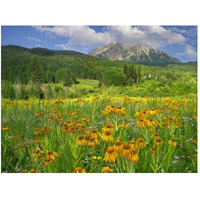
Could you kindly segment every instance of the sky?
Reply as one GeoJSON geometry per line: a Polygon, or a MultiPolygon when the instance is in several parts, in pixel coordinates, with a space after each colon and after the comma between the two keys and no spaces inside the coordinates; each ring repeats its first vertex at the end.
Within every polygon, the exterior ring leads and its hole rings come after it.
{"type": "Polygon", "coordinates": [[[1,45],[17,45],[29,48],[39,47],[57,50],[72,50],[87,54],[94,49],[101,45],[118,42],[130,45],[141,43],[148,45],[158,50],[163,51],[172,56],[177,58],[183,62],[193,61],[197,61],[197,26],[1,26],[1,45]]]}

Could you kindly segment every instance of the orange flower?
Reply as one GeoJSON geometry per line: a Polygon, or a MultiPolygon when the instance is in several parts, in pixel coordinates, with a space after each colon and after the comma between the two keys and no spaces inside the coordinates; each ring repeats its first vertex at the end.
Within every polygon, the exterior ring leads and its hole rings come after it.
{"type": "Polygon", "coordinates": [[[137,140],[139,148],[142,148],[143,149],[146,145],[143,138],[141,138],[137,140]]]}
{"type": "Polygon", "coordinates": [[[131,162],[135,162],[133,163],[138,162],[139,158],[137,151],[138,150],[131,150],[131,162]]]}
{"type": "Polygon", "coordinates": [[[113,147],[110,146],[108,147],[103,160],[105,160],[105,162],[115,162],[116,158],[118,157],[118,153],[115,151],[113,147]]]}
{"type": "Polygon", "coordinates": [[[115,141],[115,142],[113,147],[115,151],[121,154],[122,152],[122,150],[123,146],[121,141],[119,140],[115,141]]]}
{"type": "Polygon", "coordinates": [[[127,144],[124,144],[123,147],[122,151],[124,151],[122,153],[124,157],[125,157],[129,160],[131,160],[131,145],[127,144]]]}
{"type": "Polygon", "coordinates": [[[79,167],[77,167],[76,169],[75,167],[74,173],[86,173],[85,170],[79,167]]]}
{"type": "Polygon", "coordinates": [[[130,140],[131,149],[133,150],[137,150],[138,148],[138,142],[137,142],[133,140],[131,142],[130,140]]]}
{"type": "Polygon", "coordinates": [[[102,172],[106,173],[113,172],[113,169],[111,169],[107,166],[102,168],[102,172]]]}

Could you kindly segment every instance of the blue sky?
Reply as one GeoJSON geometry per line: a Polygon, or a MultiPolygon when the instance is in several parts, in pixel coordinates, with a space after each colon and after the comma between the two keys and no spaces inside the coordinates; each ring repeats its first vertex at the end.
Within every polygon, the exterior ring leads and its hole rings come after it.
{"type": "Polygon", "coordinates": [[[156,49],[161,50],[179,59],[184,62],[197,60],[197,26],[1,26],[1,45],[17,45],[27,47],[29,48],[40,47],[51,49],[64,50],[75,50],[83,53],[87,53],[99,46],[113,42],[113,43],[120,42],[128,45],[132,45],[140,43],[146,44],[156,49]]]}

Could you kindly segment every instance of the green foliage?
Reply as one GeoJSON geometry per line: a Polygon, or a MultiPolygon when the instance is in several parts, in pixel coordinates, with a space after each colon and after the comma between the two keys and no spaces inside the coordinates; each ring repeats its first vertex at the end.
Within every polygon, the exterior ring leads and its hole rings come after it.
{"type": "Polygon", "coordinates": [[[31,80],[33,83],[34,84],[40,84],[41,82],[41,67],[36,57],[35,57],[31,63],[30,65],[31,73],[31,80]]]}
{"type": "Polygon", "coordinates": [[[64,81],[63,85],[66,86],[71,86],[73,84],[74,80],[74,76],[71,71],[70,69],[66,69],[65,72],[64,77],[64,81]]]}

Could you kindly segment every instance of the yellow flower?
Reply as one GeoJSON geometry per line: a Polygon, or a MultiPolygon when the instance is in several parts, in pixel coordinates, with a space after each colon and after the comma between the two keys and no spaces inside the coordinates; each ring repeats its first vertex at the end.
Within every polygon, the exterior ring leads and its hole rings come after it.
{"type": "Polygon", "coordinates": [[[143,138],[141,138],[137,140],[139,148],[142,148],[143,149],[146,145],[143,138]]]}
{"type": "Polygon", "coordinates": [[[107,166],[102,168],[102,172],[106,173],[113,172],[113,169],[111,169],[107,166]]]}
{"type": "Polygon", "coordinates": [[[75,167],[74,173],[86,173],[85,170],[79,167],[77,167],[76,169],[75,167]]]}
{"type": "Polygon", "coordinates": [[[33,157],[37,157],[38,159],[41,158],[42,158],[42,153],[44,153],[44,151],[36,150],[35,149],[35,153],[32,154],[33,157]]]}
{"type": "Polygon", "coordinates": [[[113,129],[111,124],[106,124],[106,125],[102,130],[102,132],[110,131],[112,133],[116,132],[113,130],[115,129],[113,129]]]}
{"type": "Polygon", "coordinates": [[[92,159],[94,159],[94,160],[98,158],[95,156],[93,156],[92,159]]]}
{"type": "Polygon", "coordinates": [[[137,142],[133,140],[130,141],[131,149],[133,150],[137,150],[138,148],[138,142],[137,142]]]}
{"type": "Polygon", "coordinates": [[[198,142],[196,140],[192,140],[192,144],[193,142],[194,144],[198,142]]]}
{"type": "Polygon", "coordinates": [[[150,150],[150,152],[154,154],[158,153],[158,151],[157,147],[152,147],[150,150]]]}
{"type": "Polygon", "coordinates": [[[115,151],[121,154],[122,152],[122,150],[123,146],[121,141],[119,140],[115,141],[115,142],[113,147],[115,151]]]}
{"type": "Polygon", "coordinates": [[[151,137],[151,138],[155,138],[159,136],[159,133],[154,133],[151,137]]]}
{"type": "Polygon", "coordinates": [[[128,128],[128,124],[126,123],[122,124],[120,124],[120,127],[123,129],[127,129],[128,128]]]}
{"type": "Polygon", "coordinates": [[[7,131],[11,129],[7,126],[1,126],[1,128],[3,131],[7,131]]]}
{"type": "Polygon", "coordinates": [[[45,166],[49,166],[49,163],[51,163],[55,162],[55,156],[58,157],[59,157],[58,153],[50,151],[48,151],[47,156],[44,158],[42,158],[45,166]]]}
{"type": "Polygon", "coordinates": [[[177,142],[175,137],[173,137],[168,141],[168,145],[169,144],[175,147],[177,146],[177,142]]]}
{"type": "Polygon", "coordinates": [[[131,150],[131,162],[135,162],[134,163],[139,161],[139,157],[137,151],[138,150],[131,150]]]}
{"type": "Polygon", "coordinates": [[[85,136],[81,135],[77,137],[79,138],[76,139],[76,144],[79,145],[84,145],[84,137],[85,136]]]}
{"type": "Polygon", "coordinates": [[[122,152],[123,156],[127,158],[129,160],[131,160],[131,146],[128,144],[124,144],[123,147],[122,152]]]}
{"type": "Polygon", "coordinates": [[[146,125],[146,120],[141,118],[141,120],[140,118],[138,122],[137,120],[137,126],[141,127],[139,128],[144,128],[147,124],[146,125]]]}
{"type": "Polygon", "coordinates": [[[84,144],[86,145],[90,145],[90,140],[91,136],[90,135],[86,135],[84,138],[84,144]]]}
{"type": "Polygon", "coordinates": [[[96,158],[99,160],[102,158],[100,157],[96,158]]]}
{"type": "Polygon", "coordinates": [[[97,129],[93,129],[93,131],[92,129],[90,135],[97,138],[98,137],[102,135],[98,132],[98,130],[97,129]]]}
{"type": "Polygon", "coordinates": [[[155,139],[154,144],[154,145],[158,146],[162,146],[163,145],[163,141],[162,140],[159,136],[155,139]]]}
{"type": "Polygon", "coordinates": [[[85,122],[89,122],[89,121],[86,117],[82,116],[84,117],[81,117],[81,120],[85,122]]]}
{"type": "Polygon", "coordinates": [[[114,139],[110,131],[107,131],[103,132],[101,137],[103,141],[110,142],[114,141],[114,139]]]}
{"type": "Polygon", "coordinates": [[[100,143],[98,139],[94,137],[90,137],[89,141],[89,145],[93,146],[101,144],[100,143]]]}
{"type": "Polygon", "coordinates": [[[110,146],[108,147],[103,160],[105,160],[105,162],[115,162],[116,158],[118,157],[118,153],[115,151],[113,147],[110,146]]]}

